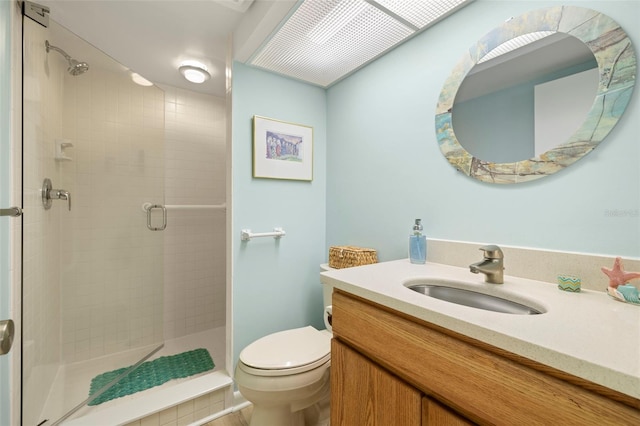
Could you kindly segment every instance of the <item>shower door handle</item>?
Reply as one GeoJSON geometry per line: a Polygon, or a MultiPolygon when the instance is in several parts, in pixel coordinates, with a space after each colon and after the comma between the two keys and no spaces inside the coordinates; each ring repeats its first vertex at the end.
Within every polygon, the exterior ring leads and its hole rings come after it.
{"type": "Polygon", "coordinates": [[[166,229],[167,223],[167,211],[165,206],[156,204],[146,206],[147,222],[147,228],[152,231],[161,231],[166,229]],[[162,213],[162,222],[161,226],[157,227],[152,225],[151,214],[154,209],[159,209],[162,213]]]}
{"type": "Polygon", "coordinates": [[[4,209],[0,209],[0,216],[18,217],[22,215],[23,213],[22,209],[19,207],[9,207],[11,208],[4,209]]]}

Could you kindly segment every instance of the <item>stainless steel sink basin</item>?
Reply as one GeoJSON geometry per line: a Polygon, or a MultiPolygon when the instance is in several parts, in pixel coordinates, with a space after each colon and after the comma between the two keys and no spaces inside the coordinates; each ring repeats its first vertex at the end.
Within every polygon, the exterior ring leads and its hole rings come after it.
{"type": "Polygon", "coordinates": [[[539,310],[522,304],[498,297],[469,290],[439,285],[429,284],[416,284],[407,286],[407,288],[424,295],[460,305],[486,310],[510,314],[531,315],[542,314],[539,310]]]}

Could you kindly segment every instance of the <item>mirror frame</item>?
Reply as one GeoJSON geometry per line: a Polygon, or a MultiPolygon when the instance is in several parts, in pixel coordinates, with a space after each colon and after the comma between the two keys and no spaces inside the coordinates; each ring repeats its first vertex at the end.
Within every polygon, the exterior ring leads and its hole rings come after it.
{"type": "Polygon", "coordinates": [[[636,59],[632,43],[623,29],[608,16],[590,9],[573,6],[557,6],[531,11],[510,20],[488,33],[469,49],[457,64],[444,84],[437,106],[435,119],[437,140],[441,151],[447,160],[458,170],[471,177],[485,182],[506,184],[531,181],[554,173],[565,168],[591,152],[608,134],[618,122],[630,100],[635,83],[636,59]],[[475,158],[457,141],[452,124],[452,110],[456,95],[465,77],[483,56],[503,43],[515,37],[537,31],[556,31],[574,36],[587,45],[594,55],[598,64],[599,80],[595,99],[583,123],[566,142],[536,157],[511,163],[496,163],[475,158]]]}

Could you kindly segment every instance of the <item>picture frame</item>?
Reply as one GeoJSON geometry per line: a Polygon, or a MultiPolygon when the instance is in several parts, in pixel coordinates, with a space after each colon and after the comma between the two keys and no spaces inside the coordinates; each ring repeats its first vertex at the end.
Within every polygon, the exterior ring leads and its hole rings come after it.
{"type": "Polygon", "coordinates": [[[254,115],[253,120],[253,178],[261,178],[291,180],[312,181],[313,177],[313,127],[254,115]]]}

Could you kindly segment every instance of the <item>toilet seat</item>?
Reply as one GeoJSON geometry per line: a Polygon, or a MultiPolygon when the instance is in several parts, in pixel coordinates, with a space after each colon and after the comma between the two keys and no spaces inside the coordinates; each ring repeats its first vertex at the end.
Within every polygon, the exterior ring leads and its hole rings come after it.
{"type": "Polygon", "coordinates": [[[331,335],[318,330],[311,326],[278,332],[261,338],[244,348],[239,357],[240,361],[239,367],[249,374],[261,376],[282,376],[302,373],[316,368],[330,361],[330,345],[331,335]]]}

